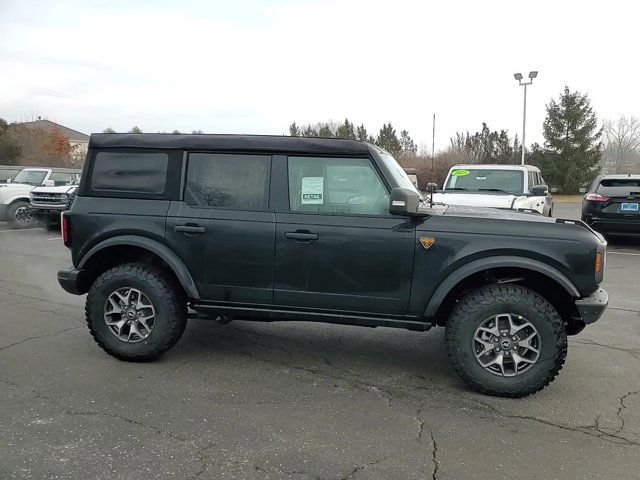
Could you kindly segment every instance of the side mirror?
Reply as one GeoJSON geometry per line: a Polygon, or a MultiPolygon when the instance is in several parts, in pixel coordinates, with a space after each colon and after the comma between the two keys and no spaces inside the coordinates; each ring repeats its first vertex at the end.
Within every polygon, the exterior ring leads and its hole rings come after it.
{"type": "Polygon", "coordinates": [[[534,196],[546,196],[549,192],[548,186],[544,185],[536,185],[531,188],[531,195],[534,196]]]}
{"type": "Polygon", "coordinates": [[[435,183],[429,182],[431,183],[427,183],[426,188],[427,193],[436,193],[438,190],[438,185],[435,183]]]}
{"type": "Polygon", "coordinates": [[[409,189],[397,187],[392,189],[390,199],[390,203],[389,212],[394,215],[400,215],[417,216],[419,215],[418,210],[421,198],[417,193],[409,189]]]}
{"type": "Polygon", "coordinates": [[[43,186],[48,187],[53,187],[55,186],[55,182],[52,180],[47,180],[43,181],[43,186]]]}

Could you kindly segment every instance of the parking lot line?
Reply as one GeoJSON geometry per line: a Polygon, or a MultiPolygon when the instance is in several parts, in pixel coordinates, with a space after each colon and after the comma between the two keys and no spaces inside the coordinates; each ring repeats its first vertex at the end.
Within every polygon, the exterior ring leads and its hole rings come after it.
{"type": "Polygon", "coordinates": [[[0,233],[7,233],[22,232],[38,230],[43,230],[42,228],[34,227],[35,228],[16,229],[4,230],[0,230],[0,233]]]}
{"type": "Polygon", "coordinates": [[[612,254],[623,255],[640,256],[640,253],[622,252],[615,252],[607,251],[607,255],[612,254]]]}

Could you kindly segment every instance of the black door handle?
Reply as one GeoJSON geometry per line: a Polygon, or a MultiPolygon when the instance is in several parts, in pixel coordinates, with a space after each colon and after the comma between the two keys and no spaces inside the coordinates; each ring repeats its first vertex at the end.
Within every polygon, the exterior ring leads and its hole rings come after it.
{"type": "Polygon", "coordinates": [[[186,234],[192,234],[190,235],[205,233],[206,231],[206,227],[198,225],[178,225],[174,226],[174,231],[177,232],[182,232],[186,234]]]}
{"type": "Polygon", "coordinates": [[[298,231],[294,232],[285,232],[284,236],[288,239],[292,239],[296,241],[303,242],[307,242],[311,241],[318,240],[319,236],[317,233],[313,233],[306,231],[298,231]]]}

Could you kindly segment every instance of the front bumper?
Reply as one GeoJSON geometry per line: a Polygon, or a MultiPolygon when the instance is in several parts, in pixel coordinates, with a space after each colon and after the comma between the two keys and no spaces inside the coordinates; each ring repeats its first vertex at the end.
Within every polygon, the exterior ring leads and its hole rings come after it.
{"type": "Polygon", "coordinates": [[[88,273],[86,269],[77,269],[72,267],[66,269],[60,270],[57,275],[60,286],[66,291],[71,294],[78,295],[83,295],[89,290],[88,273]]]}
{"type": "Polygon", "coordinates": [[[596,322],[602,315],[608,304],[608,293],[602,288],[599,289],[587,297],[575,301],[576,307],[584,323],[589,324],[596,322]]]}

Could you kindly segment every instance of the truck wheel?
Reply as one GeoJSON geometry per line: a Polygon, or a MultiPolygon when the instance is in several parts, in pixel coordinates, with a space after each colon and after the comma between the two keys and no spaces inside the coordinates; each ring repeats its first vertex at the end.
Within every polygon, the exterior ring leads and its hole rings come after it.
{"type": "Polygon", "coordinates": [[[7,217],[10,224],[13,228],[29,228],[37,225],[37,219],[31,214],[29,202],[24,201],[17,201],[8,206],[7,217]]]}
{"type": "Polygon", "coordinates": [[[86,319],[90,332],[100,347],[111,355],[121,360],[142,362],[157,358],[176,344],[186,327],[186,300],[180,288],[161,269],[138,263],[130,263],[117,266],[102,273],[94,282],[89,291],[86,301],[86,319]]]}
{"type": "Polygon", "coordinates": [[[466,293],[455,306],[446,324],[446,341],[448,354],[457,373],[476,391],[490,395],[509,397],[523,397],[543,389],[557,376],[565,361],[567,349],[567,339],[563,322],[554,307],[537,293],[523,286],[511,284],[497,284],[479,288],[466,293]]]}

